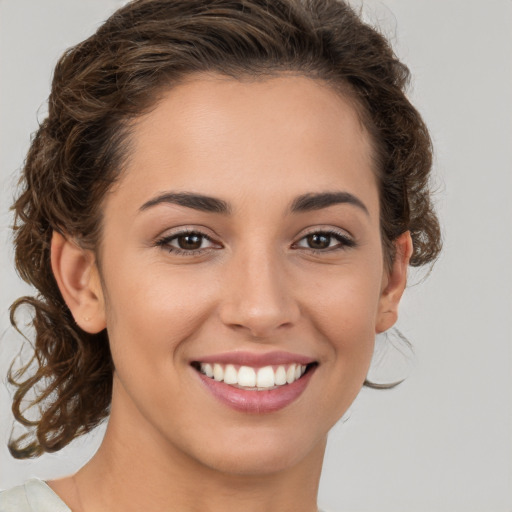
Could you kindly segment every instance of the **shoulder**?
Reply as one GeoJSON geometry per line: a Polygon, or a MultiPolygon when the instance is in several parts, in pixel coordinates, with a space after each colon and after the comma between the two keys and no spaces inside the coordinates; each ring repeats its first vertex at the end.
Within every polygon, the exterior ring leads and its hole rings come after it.
{"type": "Polygon", "coordinates": [[[24,484],[5,491],[0,492],[0,512],[72,512],[65,504],[53,491],[46,483],[38,479],[31,479],[24,484]]]}

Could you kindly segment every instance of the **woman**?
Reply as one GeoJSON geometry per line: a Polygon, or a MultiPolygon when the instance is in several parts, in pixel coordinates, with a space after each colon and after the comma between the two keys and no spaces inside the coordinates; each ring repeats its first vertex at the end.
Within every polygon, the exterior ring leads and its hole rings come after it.
{"type": "Polygon", "coordinates": [[[35,481],[0,495],[0,510],[182,510],[314,510],[327,432],[345,412],[365,382],[376,334],[393,327],[409,267],[432,263],[440,250],[439,229],[427,189],[432,153],[426,127],[403,93],[409,75],[380,34],[362,23],[349,7],[339,1],[195,1],[143,0],[130,3],[112,16],[93,36],[68,52],[56,67],[48,113],[30,148],[15,209],[16,265],[22,277],[39,289],[38,298],[22,298],[13,305],[12,316],[22,304],[33,306],[37,373],[15,372],[15,418],[32,429],[24,438],[11,440],[12,455],[22,458],[58,450],[108,417],[106,435],[96,455],[76,475],[46,483],[35,481]],[[38,421],[28,422],[21,407],[23,399],[35,391],[42,410],[38,421]]]}

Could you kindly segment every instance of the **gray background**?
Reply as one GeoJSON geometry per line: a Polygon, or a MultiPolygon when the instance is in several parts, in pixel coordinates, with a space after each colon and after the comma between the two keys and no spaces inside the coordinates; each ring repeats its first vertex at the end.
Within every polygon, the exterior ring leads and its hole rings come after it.
{"type": "MultiPolygon", "coordinates": [[[[408,364],[409,379],[394,391],[363,390],[345,419],[332,430],[320,490],[320,505],[339,511],[477,512],[512,511],[512,228],[512,34],[512,2],[508,0],[365,0],[363,5],[364,17],[377,25],[391,38],[400,57],[410,66],[414,78],[410,96],[423,114],[431,130],[435,144],[438,209],[442,219],[446,250],[428,280],[416,286],[422,275],[411,274],[411,284],[404,299],[399,326],[415,346],[415,359],[408,364]]],[[[9,227],[11,220],[8,208],[13,194],[15,178],[29,144],[29,136],[45,113],[51,71],[62,51],[90,34],[123,1],[119,0],[0,0],[0,467],[0,488],[10,487],[32,476],[47,478],[72,472],[88,459],[101,439],[102,429],[59,453],[24,462],[12,460],[5,447],[12,422],[4,376],[19,342],[8,321],[8,307],[14,299],[28,290],[13,272],[9,227]]],[[[374,368],[376,377],[391,377],[404,373],[400,352],[388,350],[390,356],[374,368]]]]}

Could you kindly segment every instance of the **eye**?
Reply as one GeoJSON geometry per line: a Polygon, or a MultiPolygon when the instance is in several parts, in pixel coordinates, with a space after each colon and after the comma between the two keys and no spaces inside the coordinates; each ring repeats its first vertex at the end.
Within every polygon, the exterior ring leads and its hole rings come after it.
{"type": "Polygon", "coordinates": [[[336,231],[330,230],[332,231],[318,231],[309,233],[298,241],[294,246],[301,248],[324,252],[353,247],[355,246],[355,241],[346,234],[336,231]]]}
{"type": "Polygon", "coordinates": [[[220,248],[220,244],[214,242],[210,237],[203,233],[195,231],[184,231],[167,236],[162,238],[156,242],[156,245],[165,248],[170,252],[180,255],[191,255],[201,253],[207,250],[215,248],[220,248]]]}
{"type": "Polygon", "coordinates": [[[204,247],[203,246],[206,240],[206,237],[198,233],[186,233],[188,234],[179,235],[173,238],[169,243],[169,245],[178,247],[183,250],[197,250],[204,247]]]}

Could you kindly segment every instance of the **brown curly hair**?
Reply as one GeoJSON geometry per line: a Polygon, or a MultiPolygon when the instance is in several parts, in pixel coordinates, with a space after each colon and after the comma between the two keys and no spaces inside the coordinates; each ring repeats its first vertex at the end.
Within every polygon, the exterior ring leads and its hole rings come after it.
{"type": "Polygon", "coordinates": [[[380,190],[382,239],[387,262],[393,259],[393,240],[409,229],[415,249],[410,264],[417,267],[434,261],[441,247],[439,225],[431,204],[429,181],[432,157],[431,143],[425,123],[404,94],[410,71],[397,59],[385,37],[363,22],[346,3],[336,0],[135,0],[116,12],[90,38],[65,52],[56,67],[49,99],[49,113],[33,138],[20,181],[21,193],[13,206],[16,268],[23,279],[38,290],[37,297],[20,297],[11,307],[11,321],[16,328],[16,312],[21,305],[32,307],[35,332],[34,357],[29,364],[17,370],[11,367],[9,379],[16,389],[12,408],[16,419],[28,428],[28,432],[8,444],[13,457],[25,458],[59,450],[76,437],[91,430],[109,415],[113,366],[106,331],[91,335],[78,328],[58,289],[50,264],[50,244],[53,230],[80,241],[81,246],[96,250],[101,236],[101,200],[122,171],[130,146],[130,121],[155,107],[161,93],[192,73],[212,71],[234,77],[264,77],[290,71],[327,82],[353,100],[363,123],[373,139],[380,190]],[[39,405],[40,417],[32,422],[21,406],[29,398],[32,406],[39,405]],[[32,375],[30,369],[35,361],[37,370],[32,375]]]}

